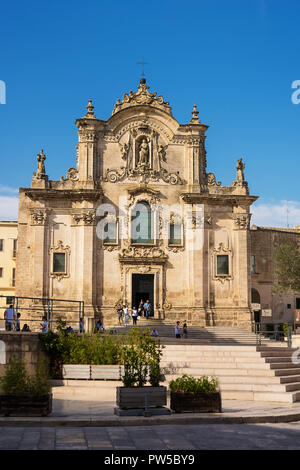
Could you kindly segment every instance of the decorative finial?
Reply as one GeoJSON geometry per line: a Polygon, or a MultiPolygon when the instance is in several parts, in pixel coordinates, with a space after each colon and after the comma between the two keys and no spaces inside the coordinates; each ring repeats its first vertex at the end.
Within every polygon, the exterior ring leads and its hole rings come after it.
{"type": "Polygon", "coordinates": [[[198,112],[196,104],[194,104],[193,109],[191,113],[193,117],[192,118],[190,121],[190,124],[200,124],[200,121],[198,117],[199,112],[198,112]]]}
{"type": "Polygon", "coordinates": [[[87,118],[95,118],[96,116],[94,114],[94,106],[92,105],[92,101],[93,100],[89,99],[89,102],[87,106],[86,107],[88,111],[85,116],[87,118]]]}

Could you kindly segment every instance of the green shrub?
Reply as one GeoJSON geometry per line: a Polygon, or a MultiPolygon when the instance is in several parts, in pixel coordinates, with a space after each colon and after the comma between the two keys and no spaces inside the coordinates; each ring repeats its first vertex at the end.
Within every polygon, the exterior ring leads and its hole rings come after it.
{"type": "Polygon", "coordinates": [[[127,341],[123,346],[121,352],[121,361],[124,366],[124,375],[122,379],[124,387],[132,387],[136,386],[141,387],[145,385],[149,379],[151,386],[159,386],[160,376],[160,360],[162,353],[163,346],[160,343],[160,341],[155,341],[150,335],[150,330],[148,329],[142,330],[138,328],[132,328],[129,333],[127,341]]]}
{"type": "Polygon", "coordinates": [[[218,382],[217,378],[213,377],[203,376],[199,378],[195,378],[195,377],[184,374],[183,376],[171,381],[169,384],[169,387],[172,392],[186,392],[195,394],[201,392],[216,392],[218,389],[218,382]]]}
{"type": "Polygon", "coordinates": [[[49,380],[47,363],[44,361],[40,361],[34,375],[29,375],[26,370],[25,364],[14,354],[8,366],[6,367],[4,376],[0,380],[1,387],[5,394],[12,394],[21,395],[19,394],[43,395],[49,393],[51,389],[51,385],[49,380]]]}

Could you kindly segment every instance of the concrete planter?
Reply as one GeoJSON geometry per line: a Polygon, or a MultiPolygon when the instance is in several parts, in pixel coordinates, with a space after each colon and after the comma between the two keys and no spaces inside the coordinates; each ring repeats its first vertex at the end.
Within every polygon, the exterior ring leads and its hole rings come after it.
{"type": "Polygon", "coordinates": [[[62,372],[63,378],[64,379],[88,379],[89,381],[91,374],[91,366],[89,365],[68,364],[66,366],[64,363],[62,372]]]}
{"type": "Polygon", "coordinates": [[[124,371],[123,372],[124,367],[120,365],[91,365],[91,379],[94,380],[115,380],[120,381],[124,371]]]}
{"type": "Polygon", "coordinates": [[[156,387],[148,386],[142,387],[116,387],[116,399],[117,405],[121,410],[138,409],[160,408],[164,407],[167,403],[167,388],[163,386],[156,387]]]}
{"type": "Polygon", "coordinates": [[[219,392],[211,392],[207,393],[203,392],[194,394],[185,392],[171,392],[170,397],[171,397],[170,406],[171,410],[175,411],[176,413],[185,412],[205,413],[208,412],[222,412],[221,393],[219,392]]]}
{"type": "Polygon", "coordinates": [[[52,393],[50,393],[45,395],[39,396],[30,395],[26,394],[22,395],[15,395],[11,394],[5,395],[0,395],[0,415],[8,416],[12,415],[13,416],[45,416],[49,415],[52,411],[52,393]]]}

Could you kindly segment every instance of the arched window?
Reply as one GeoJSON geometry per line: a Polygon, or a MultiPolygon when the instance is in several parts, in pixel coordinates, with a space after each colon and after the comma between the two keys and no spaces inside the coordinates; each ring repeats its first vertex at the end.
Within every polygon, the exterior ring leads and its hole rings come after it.
{"type": "Polygon", "coordinates": [[[256,289],[252,288],[251,291],[251,303],[258,304],[260,304],[260,295],[258,291],[256,289]]]}
{"type": "Polygon", "coordinates": [[[154,239],[153,230],[153,214],[150,207],[148,203],[144,201],[138,202],[132,211],[131,218],[131,239],[132,243],[147,244],[153,244],[154,239]]]}

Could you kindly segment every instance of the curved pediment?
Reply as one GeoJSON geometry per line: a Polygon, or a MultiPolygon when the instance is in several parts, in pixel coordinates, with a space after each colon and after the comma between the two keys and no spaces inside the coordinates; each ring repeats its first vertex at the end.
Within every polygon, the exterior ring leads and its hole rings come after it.
{"type": "Polygon", "coordinates": [[[149,92],[149,86],[146,85],[146,79],[142,78],[138,87],[138,92],[133,92],[125,93],[122,102],[119,98],[115,105],[112,113],[113,115],[124,109],[135,106],[146,105],[150,105],[162,110],[172,116],[171,108],[168,101],[164,101],[163,97],[160,94],[158,97],[156,92],[152,93],[149,92]]]}

